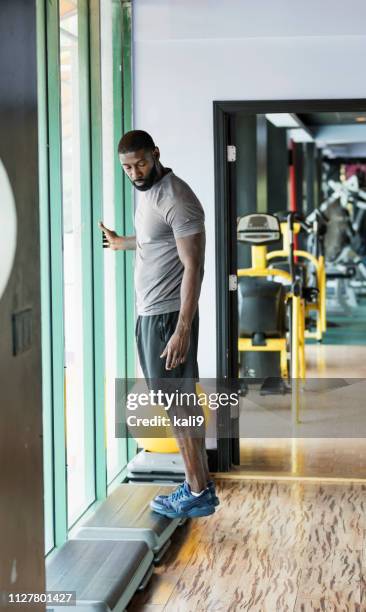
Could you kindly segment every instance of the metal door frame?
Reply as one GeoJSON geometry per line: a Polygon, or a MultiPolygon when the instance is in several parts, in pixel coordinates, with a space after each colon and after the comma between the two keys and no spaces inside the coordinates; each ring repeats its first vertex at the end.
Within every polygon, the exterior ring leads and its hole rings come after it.
{"type": "MultiPolygon", "coordinates": [[[[215,177],[215,231],[216,247],[215,251],[216,287],[216,327],[217,331],[216,352],[216,376],[218,380],[235,378],[235,363],[237,363],[237,315],[237,291],[229,291],[229,275],[236,274],[236,257],[232,242],[235,232],[235,190],[234,186],[235,164],[227,161],[227,146],[235,143],[235,115],[240,112],[250,114],[320,112],[366,112],[366,98],[358,99],[272,100],[246,101],[213,101],[213,113],[215,177]]],[[[220,407],[217,412],[217,461],[218,471],[230,471],[233,464],[239,463],[239,418],[231,418],[228,409],[220,407]]]]}

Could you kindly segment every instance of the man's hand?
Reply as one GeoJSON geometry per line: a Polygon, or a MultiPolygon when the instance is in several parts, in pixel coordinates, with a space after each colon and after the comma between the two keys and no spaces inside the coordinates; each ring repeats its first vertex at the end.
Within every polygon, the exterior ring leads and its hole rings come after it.
{"type": "Polygon", "coordinates": [[[105,227],[101,220],[98,224],[101,229],[103,233],[103,247],[108,249],[108,247],[112,250],[117,250],[121,249],[123,239],[120,235],[119,237],[116,232],[105,227]]]}
{"type": "Polygon", "coordinates": [[[189,329],[182,332],[175,331],[169,340],[163,352],[160,356],[161,358],[166,357],[166,364],[165,366],[166,370],[170,370],[178,366],[186,360],[190,342],[190,331],[189,329]]]}

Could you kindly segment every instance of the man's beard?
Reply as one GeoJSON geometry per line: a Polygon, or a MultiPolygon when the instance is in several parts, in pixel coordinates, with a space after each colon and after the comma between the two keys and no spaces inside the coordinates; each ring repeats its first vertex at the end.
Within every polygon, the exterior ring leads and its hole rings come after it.
{"type": "Polygon", "coordinates": [[[137,185],[135,181],[132,181],[132,183],[136,189],[142,191],[146,191],[150,189],[153,185],[155,181],[157,174],[157,172],[155,164],[154,164],[148,176],[144,179],[139,179],[139,181],[143,181],[143,184],[139,185],[137,185]]]}

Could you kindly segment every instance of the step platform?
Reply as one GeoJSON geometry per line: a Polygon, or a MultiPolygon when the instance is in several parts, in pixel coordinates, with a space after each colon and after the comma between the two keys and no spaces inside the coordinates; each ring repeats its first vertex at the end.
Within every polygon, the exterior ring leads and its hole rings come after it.
{"type": "MultiPolygon", "coordinates": [[[[76,601],[60,607],[64,612],[124,612],[129,602],[140,586],[146,585],[153,571],[153,553],[144,541],[114,541],[108,540],[102,541],[73,539],[67,541],[46,563],[46,583],[48,591],[76,592],[76,601]]],[[[46,611],[56,610],[56,606],[49,603],[46,611]]]]}
{"type": "Polygon", "coordinates": [[[153,552],[155,563],[158,563],[170,544],[170,538],[174,531],[181,523],[181,519],[169,519],[150,510],[150,502],[157,494],[169,494],[175,487],[152,484],[120,484],[100,506],[75,535],[78,539],[119,540],[144,540],[153,552]]]}
{"type": "Polygon", "coordinates": [[[127,476],[130,481],[149,481],[183,482],[185,475],[185,471],[182,456],[178,453],[158,453],[142,450],[128,463],[127,470],[127,476]]]}

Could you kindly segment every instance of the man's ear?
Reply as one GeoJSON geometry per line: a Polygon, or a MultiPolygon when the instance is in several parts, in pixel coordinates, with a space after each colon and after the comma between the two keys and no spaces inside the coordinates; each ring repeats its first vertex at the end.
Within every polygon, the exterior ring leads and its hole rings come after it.
{"type": "Polygon", "coordinates": [[[159,161],[160,157],[160,151],[158,147],[156,146],[152,153],[155,160],[158,161],[159,161]]]}

